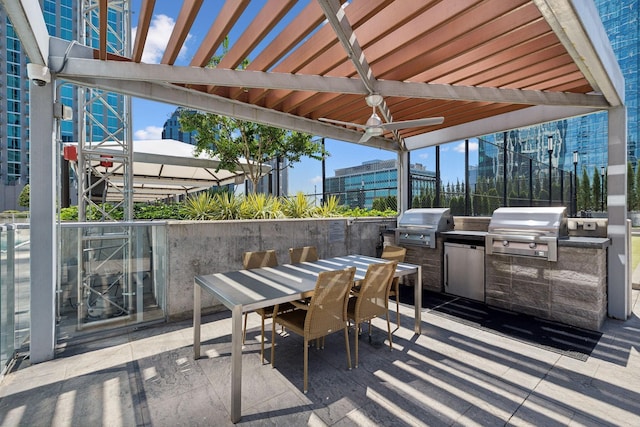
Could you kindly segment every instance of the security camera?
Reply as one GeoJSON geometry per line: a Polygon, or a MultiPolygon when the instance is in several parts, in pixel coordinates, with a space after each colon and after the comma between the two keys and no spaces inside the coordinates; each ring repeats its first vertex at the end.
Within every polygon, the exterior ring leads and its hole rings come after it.
{"type": "Polygon", "coordinates": [[[39,64],[31,63],[27,63],[27,70],[28,78],[34,82],[38,86],[45,86],[46,84],[51,82],[51,75],[48,67],[39,64]]]}

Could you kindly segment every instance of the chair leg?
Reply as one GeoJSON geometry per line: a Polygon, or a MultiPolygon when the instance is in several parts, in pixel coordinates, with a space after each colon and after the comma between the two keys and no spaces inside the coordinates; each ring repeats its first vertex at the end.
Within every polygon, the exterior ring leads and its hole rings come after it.
{"type": "Polygon", "coordinates": [[[303,383],[303,392],[306,394],[308,390],[308,340],[306,337],[304,340],[304,371],[303,378],[304,376],[303,383]]]}
{"type": "MultiPolygon", "coordinates": [[[[355,368],[358,368],[359,354],[359,338],[357,333],[356,333],[354,341],[355,341],[355,368]]],[[[356,322],[355,324],[356,328],[356,331],[358,331],[360,327],[360,324],[356,322]]]]}
{"type": "Polygon", "coordinates": [[[385,316],[386,318],[388,331],[388,335],[390,350],[392,350],[393,349],[392,344],[392,336],[389,318],[389,314],[387,309],[387,315],[385,316]]]}
{"type": "Polygon", "coordinates": [[[261,316],[261,350],[260,354],[261,360],[261,364],[264,364],[264,347],[265,335],[264,337],[265,331],[265,316],[261,316]]]}
{"type": "Polygon", "coordinates": [[[399,303],[399,282],[396,282],[395,286],[395,290],[396,308],[396,314],[397,314],[396,318],[396,322],[398,329],[400,326],[400,322],[399,303]]]}
{"type": "Polygon", "coordinates": [[[275,318],[273,318],[272,322],[272,330],[271,349],[271,362],[272,368],[274,367],[275,355],[275,345],[276,325],[275,318]]]}
{"type": "Polygon", "coordinates": [[[351,370],[352,368],[351,358],[350,351],[349,339],[348,328],[345,327],[344,331],[345,337],[346,349],[348,365],[348,369],[351,370]]]}
{"type": "Polygon", "coordinates": [[[246,312],[245,315],[244,321],[243,336],[242,340],[243,346],[245,343],[246,336],[247,322],[248,316],[248,312],[246,312]]]}

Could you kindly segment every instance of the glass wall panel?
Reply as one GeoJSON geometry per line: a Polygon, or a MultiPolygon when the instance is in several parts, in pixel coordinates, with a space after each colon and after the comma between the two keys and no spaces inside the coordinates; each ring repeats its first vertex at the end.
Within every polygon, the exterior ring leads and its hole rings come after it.
{"type": "Polygon", "coordinates": [[[165,320],[166,258],[166,229],[161,224],[136,223],[75,223],[63,224],[61,229],[60,272],[57,307],[58,313],[58,342],[72,339],[97,330],[106,330],[151,321],[165,320]]]}

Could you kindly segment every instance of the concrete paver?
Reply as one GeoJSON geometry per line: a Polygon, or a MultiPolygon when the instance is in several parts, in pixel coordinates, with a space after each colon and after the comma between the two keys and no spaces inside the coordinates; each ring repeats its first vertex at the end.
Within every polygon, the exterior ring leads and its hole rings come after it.
{"type": "MultiPolygon", "coordinates": [[[[601,340],[586,362],[446,318],[426,310],[422,312],[423,335],[413,335],[412,307],[401,306],[402,327],[394,333],[394,351],[387,348],[385,320],[375,320],[371,343],[365,334],[360,337],[360,367],[348,371],[342,333],[328,337],[324,349],[309,349],[309,393],[302,393],[302,339],[278,330],[275,370],[259,361],[260,339],[258,317],[253,315],[243,356],[242,425],[312,426],[495,425],[640,425],[640,291],[633,290],[634,311],[627,321],[606,320],[601,340]]],[[[0,382],[0,426],[99,425],[126,426],[230,426],[230,314],[225,312],[206,317],[202,329],[204,358],[193,360],[191,322],[158,325],[115,337],[62,349],[55,360],[35,365],[24,360],[0,382]]]]}

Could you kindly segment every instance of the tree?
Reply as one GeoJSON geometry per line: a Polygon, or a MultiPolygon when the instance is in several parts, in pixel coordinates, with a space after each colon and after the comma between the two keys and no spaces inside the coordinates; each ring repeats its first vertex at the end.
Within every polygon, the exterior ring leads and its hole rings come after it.
{"type": "Polygon", "coordinates": [[[319,142],[312,141],[311,135],[232,118],[210,113],[197,112],[185,110],[181,114],[179,120],[182,130],[187,132],[196,131],[196,154],[204,151],[211,155],[216,155],[220,161],[219,169],[241,169],[246,174],[253,185],[254,193],[261,177],[259,163],[264,163],[277,157],[280,161],[286,160],[290,167],[304,156],[320,161],[327,153],[319,142]],[[241,157],[249,160],[248,164],[241,163],[241,157]]]}
{"type": "Polygon", "coordinates": [[[593,202],[594,210],[601,210],[601,200],[603,195],[601,185],[601,177],[600,173],[597,168],[594,168],[592,181],[594,182],[592,187],[593,193],[593,202]]]}
{"type": "Polygon", "coordinates": [[[635,181],[635,190],[636,194],[635,203],[635,209],[640,209],[640,163],[638,163],[636,168],[635,181]]]}
{"type": "Polygon", "coordinates": [[[577,191],[578,197],[578,210],[588,210],[592,208],[591,200],[592,193],[587,170],[584,167],[582,171],[582,176],[578,183],[578,187],[577,191]]]}
{"type": "MultiPolygon", "coordinates": [[[[298,162],[305,156],[319,161],[328,154],[320,143],[312,141],[311,135],[210,113],[183,110],[180,115],[179,122],[183,131],[188,132],[196,131],[196,155],[204,151],[211,155],[217,155],[220,161],[219,169],[228,169],[233,170],[237,168],[243,170],[253,185],[252,191],[255,192],[260,178],[260,163],[265,163],[272,159],[285,160],[289,167],[298,162]],[[241,163],[240,158],[248,160],[248,164],[241,163]]],[[[221,59],[228,50],[228,39],[224,39],[223,44],[223,55],[212,57],[207,67],[214,68],[219,64],[221,59]]],[[[246,68],[249,63],[246,59],[239,66],[240,70],[246,68]]]]}
{"type": "Polygon", "coordinates": [[[29,208],[30,206],[30,185],[26,184],[19,195],[18,201],[18,205],[22,207],[29,208]]]}
{"type": "Polygon", "coordinates": [[[636,210],[638,201],[637,192],[637,177],[633,169],[632,163],[628,161],[627,166],[627,196],[628,210],[631,211],[636,210]]]}

